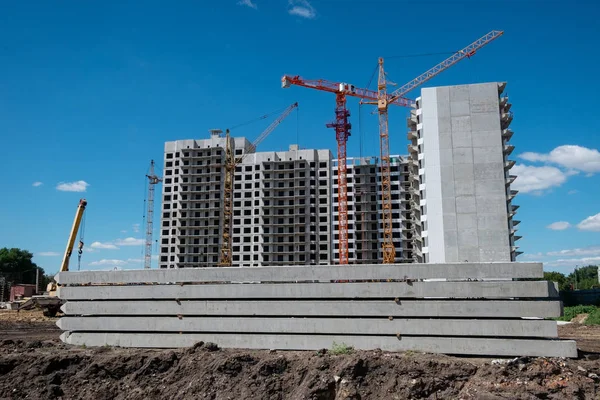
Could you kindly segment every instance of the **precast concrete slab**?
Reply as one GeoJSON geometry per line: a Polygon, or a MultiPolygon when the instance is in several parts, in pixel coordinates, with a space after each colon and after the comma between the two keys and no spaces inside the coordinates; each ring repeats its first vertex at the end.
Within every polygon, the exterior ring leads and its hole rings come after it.
{"type": "Polygon", "coordinates": [[[380,349],[386,351],[417,351],[448,354],[487,356],[533,356],[577,358],[576,341],[566,340],[505,339],[458,337],[368,336],[314,335],[226,334],[177,334],[155,333],[65,333],[60,336],[63,342],[74,345],[135,347],[148,348],[174,348],[189,347],[200,341],[217,343],[222,348],[301,350],[315,350],[332,347],[333,343],[344,344],[362,350],[380,349]]]}
{"type": "Polygon", "coordinates": [[[510,281],[488,282],[475,281],[477,282],[383,282],[361,283],[315,283],[247,284],[151,285],[91,286],[58,287],[58,296],[65,300],[121,300],[144,299],[256,299],[279,298],[295,299],[310,298],[477,298],[497,299],[502,298],[540,298],[559,297],[556,284],[544,281],[510,281]]]}
{"type": "Polygon", "coordinates": [[[272,301],[204,300],[200,301],[192,300],[144,300],[116,301],[69,301],[62,306],[62,311],[68,315],[132,315],[162,316],[173,315],[213,315],[252,316],[256,315],[271,316],[339,316],[372,317],[482,317],[508,318],[529,317],[560,317],[562,310],[560,301],[479,300],[411,300],[395,301],[391,299],[386,301],[374,300],[278,300],[275,305],[272,301]]]}
{"type": "Polygon", "coordinates": [[[385,280],[389,279],[400,280],[410,279],[411,280],[436,278],[455,279],[474,279],[539,278],[543,276],[542,263],[491,263],[461,263],[439,264],[347,265],[299,266],[264,267],[231,267],[168,269],[154,269],[119,271],[97,271],[63,272],[57,274],[56,279],[60,285],[68,285],[93,283],[97,285],[106,284],[149,283],[204,282],[276,282],[354,280],[385,280]]]}
{"type": "Polygon", "coordinates": [[[345,334],[390,335],[400,334],[404,335],[437,336],[551,337],[557,337],[557,325],[555,321],[517,319],[519,320],[429,319],[409,319],[393,318],[387,319],[333,318],[306,318],[216,317],[192,317],[171,316],[169,317],[64,317],[57,321],[57,327],[67,331],[168,332],[236,332],[244,334],[259,333],[273,333],[282,334],[293,333],[316,334],[345,334]]]}

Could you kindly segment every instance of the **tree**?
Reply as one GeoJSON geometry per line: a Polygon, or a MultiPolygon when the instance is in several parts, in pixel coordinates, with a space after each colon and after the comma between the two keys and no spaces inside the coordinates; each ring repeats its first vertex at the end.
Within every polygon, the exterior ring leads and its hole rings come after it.
{"type": "Polygon", "coordinates": [[[569,282],[573,284],[573,287],[580,290],[589,289],[599,286],[598,279],[598,266],[589,265],[584,267],[575,269],[567,278],[569,282]]]}
{"type": "Polygon", "coordinates": [[[544,272],[544,275],[543,280],[548,281],[554,282],[558,283],[559,291],[569,290],[569,285],[570,283],[565,275],[559,272],[555,272],[553,271],[551,272],[544,272]]]}
{"type": "Polygon", "coordinates": [[[0,248],[0,275],[4,276],[7,281],[12,281],[15,283],[35,284],[37,271],[39,268],[40,279],[45,272],[32,261],[33,255],[32,253],[26,250],[15,248],[0,248]]]}

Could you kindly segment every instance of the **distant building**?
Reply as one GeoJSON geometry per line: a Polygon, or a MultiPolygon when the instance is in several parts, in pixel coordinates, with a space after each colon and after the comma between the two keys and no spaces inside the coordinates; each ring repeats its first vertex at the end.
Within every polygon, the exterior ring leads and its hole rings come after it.
{"type": "MultiPolygon", "coordinates": [[[[331,152],[327,150],[304,150],[293,144],[288,151],[250,153],[236,169],[234,179],[232,239],[232,264],[238,266],[331,264],[331,152]]],[[[218,264],[223,223],[222,210],[225,152],[225,138],[217,131],[212,131],[210,139],[165,142],[165,149],[159,266],[163,268],[214,266],[218,264]]],[[[233,138],[233,151],[238,156],[251,151],[250,142],[244,138],[233,138]]]]}

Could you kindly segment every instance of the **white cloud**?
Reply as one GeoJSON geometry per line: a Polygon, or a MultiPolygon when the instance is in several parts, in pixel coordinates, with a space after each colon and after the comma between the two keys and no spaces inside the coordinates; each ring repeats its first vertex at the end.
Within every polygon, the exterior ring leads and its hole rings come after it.
{"type": "Polygon", "coordinates": [[[43,185],[43,183],[39,181],[37,181],[33,183],[32,186],[34,187],[38,187],[42,185],[43,185]]]}
{"type": "Polygon", "coordinates": [[[289,0],[289,6],[292,8],[289,8],[288,13],[291,15],[293,15],[308,19],[314,19],[316,16],[316,11],[312,5],[306,0],[289,0]]]}
{"type": "Polygon", "coordinates": [[[94,249],[117,249],[119,248],[115,245],[111,243],[104,243],[96,241],[91,244],[90,247],[94,249]]]}
{"type": "Polygon", "coordinates": [[[60,256],[60,253],[56,252],[48,251],[46,252],[41,252],[34,254],[38,256],[49,257],[60,256]]]}
{"type": "Polygon", "coordinates": [[[522,193],[532,193],[537,194],[553,187],[561,186],[567,179],[567,174],[556,167],[546,166],[539,167],[527,165],[517,164],[511,170],[511,174],[516,175],[517,179],[510,185],[512,189],[518,190],[522,193]]]}
{"type": "Polygon", "coordinates": [[[56,189],[60,191],[75,192],[86,192],[86,190],[89,185],[88,183],[82,180],[78,181],[72,182],[60,182],[56,187],[56,189]]]}
{"type": "Polygon", "coordinates": [[[571,195],[578,193],[578,190],[572,190],[568,191],[568,194],[571,195]]]}
{"type": "Polygon", "coordinates": [[[94,261],[88,264],[91,266],[106,266],[104,265],[113,266],[122,266],[127,264],[127,261],[118,259],[102,259],[98,261],[94,261]]]}
{"type": "Polygon", "coordinates": [[[595,257],[574,258],[566,259],[561,259],[543,263],[547,266],[554,267],[569,267],[580,266],[595,265],[600,263],[600,256],[595,257]]]}
{"type": "Polygon", "coordinates": [[[600,153],[597,149],[592,149],[576,145],[563,145],[557,147],[547,154],[531,152],[527,152],[520,155],[522,159],[533,162],[544,162],[561,166],[573,170],[587,172],[589,177],[592,174],[600,172],[600,153]]]}
{"type": "Polygon", "coordinates": [[[600,256],[600,246],[589,246],[591,247],[568,249],[552,252],[548,252],[547,255],[556,257],[589,256],[600,256]]]}
{"type": "Polygon", "coordinates": [[[127,230],[122,230],[119,232],[123,233],[127,233],[127,230]]]}
{"type": "Polygon", "coordinates": [[[138,223],[134,224],[133,223],[132,229],[134,233],[138,233],[140,230],[140,224],[138,223]]]}
{"type": "Polygon", "coordinates": [[[571,225],[569,222],[563,221],[558,221],[551,224],[546,227],[547,229],[556,230],[565,230],[571,227],[571,225]]]}
{"type": "Polygon", "coordinates": [[[257,9],[257,5],[250,0],[241,0],[236,4],[246,6],[255,9],[257,9]]]}
{"type": "Polygon", "coordinates": [[[592,216],[588,217],[579,223],[577,226],[578,229],[586,231],[591,231],[600,232],[600,213],[597,214],[592,216]]]}
{"type": "Polygon", "coordinates": [[[537,253],[527,254],[523,254],[519,256],[519,260],[520,259],[528,260],[530,262],[540,262],[539,260],[544,257],[545,257],[543,253],[539,252],[537,253]]]}
{"type": "Polygon", "coordinates": [[[143,245],[145,241],[144,239],[139,239],[131,237],[127,237],[129,238],[121,239],[117,239],[115,242],[116,245],[121,246],[136,246],[143,245]]]}
{"type": "Polygon", "coordinates": [[[121,267],[129,265],[133,265],[142,263],[144,259],[138,258],[129,258],[125,260],[121,259],[103,259],[89,263],[89,266],[104,266],[121,267]]]}

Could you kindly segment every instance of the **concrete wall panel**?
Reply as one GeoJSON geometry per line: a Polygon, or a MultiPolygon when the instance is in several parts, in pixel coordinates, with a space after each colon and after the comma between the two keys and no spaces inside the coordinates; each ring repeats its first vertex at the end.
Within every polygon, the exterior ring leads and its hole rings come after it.
{"type": "Polygon", "coordinates": [[[439,319],[427,319],[385,318],[377,319],[343,318],[301,318],[271,317],[267,318],[255,317],[203,317],[187,316],[183,317],[173,316],[149,317],[97,316],[95,317],[64,317],[58,320],[56,324],[60,329],[70,331],[133,332],[182,332],[195,333],[206,332],[241,333],[245,334],[262,333],[286,334],[291,333],[320,334],[347,334],[392,335],[399,333],[406,335],[437,336],[557,337],[557,325],[555,321],[521,319],[517,320],[444,319],[442,324],[439,319]]]}
{"type": "Polygon", "coordinates": [[[458,116],[470,116],[470,104],[468,100],[463,100],[465,101],[455,101],[450,103],[451,116],[453,117],[458,116]]]}
{"type": "Polygon", "coordinates": [[[473,114],[470,118],[471,127],[473,132],[485,131],[500,130],[500,123],[499,112],[497,111],[495,112],[483,113],[479,113],[473,114]]]}
{"type": "Polygon", "coordinates": [[[471,116],[459,116],[455,117],[451,117],[451,129],[453,133],[453,135],[457,132],[471,132],[471,116]]]}
{"type": "Polygon", "coordinates": [[[473,158],[474,164],[479,165],[491,163],[496,164],[502,164],[500,171],[503,172],[504,170],[502,149],[498,147],[489,146],[487,147],[473,147],[473,158]]]}
{"type": "Polygon", "coordinates": [[[173,300],[159,301],[135,300],[125,302],[124,301],[69,301],[62,306],[63,312],[70,316],[88,315],[131,316],[203,315],[214,316],[302,316],[315,316],[394,317],[486,317],[493,316],[499,318],[542,317],[559,317],[561,313],[561,303],[557,301],[471,300],[406,300],[398,301],[388,300],[384,301],[374,300],[278,300],[275,308],[272,301],[214,300],[197,301],[193,300],[183,300],[178,302],[173,300]]]}
{"type": "Polygon", "coordinates": [[[577,357],[576,341],[557,341],[522,339],[455,338],[431,337],[407,337],[322,335],[318,336],[294,335],[271,335],[207,334],[150,334],[128,333],[62,333],[61,338],[64,342],[75,345],[137,347],[160,348],[189,347],[200,341],[216,343],[224,348],[274,349],[301,350],[315,350],[332,347],[333,343],[343,343],[358,349],[368,350],[379,349],[386,351],[418,351],[449,354],[511,356],[577,357]]]}
{"type": "Polygon", "coordinates": [[[504,180],[505,176],[504,169],[504,164],[501,162],[487,162],[489,163],[474,164],[474,174],[475,180],[494,180],[503,182],[502,186],[504,186],[504,180]]]}
{"type": "Polygon", "coordinates": [[[472,135],[470,131],[457,131],[459,132],[454,132],[452,136],[452,144],[453,148],[471,148],[472,146],[472,135]]]}
{"type": "Polygon", "coordinates": [[[471,170],[473,163],[473,150],[469,147],[464,148],[453,148],[453,153],[454,165],[464,164],[471,165],[471,170]]]}
{"type": "Polygon", "coordinates": [[[502,278],[510,277],[521,278],[543,277],[542,263],[488,263],[486,264],[401,264],[383,265],[379,264],[365,265],[297,266],[263,267],[224,267],[206,268],[105,271],[62,272],[56,275],[57,282],[62,285],[95,283],[100,284],[141,283],[215,282],[260,282],[322,281],[339,280],[386,279],[458,278],[487,278],[491,277],[502,278]]]}
{"type": "Polygon", "coordinates": [[[502,197],[506,200],[506,188],[504,179],[489,179],[485,180],[475,180],[475,194],[478,196],[489,196],[494,195],[502,197]]]}
{"type": "MultiPolygon", "coordinates": [[[[470,297],[483,297],[493,299],[512,297],[535,298],[556,297],[558,294],[553,283],[542,281],[500,281],[498,282],[396,282],[356,283],[250,284],[158,285],[92,286],[59,287],[58,296],[65,300],[118,300],[141,299],[279,299],[342,298],[406,298],[441,297],[461,298],[470,297]]],[[[468,244],[472,234],[462,237],[468,244]]],[[[461,236],[459,236],[459,247],[461,244],[461,236]]]]}
{"type": "Polygon", "coordinates": [[[456,196],[456,212],[462,214],[475,214],[477,211],[477,205],[475,196],[456,196]]]}
{"type": "Polygon", "coordinates": [[[450,102],[468,101],[470,98],[470,92],[469,85],[455,85],[457,86],[453,86],[449,87],[449,98],[450,102]]]}
{"type": "Polygon", "coordinates": [[[474,147],[493,147],[501,154],[502,139],[501,137],[500,128],[499,125],[497,130],[492,130],[492,129],[473,131],[472,134],[472,141],[474,147]]]}

